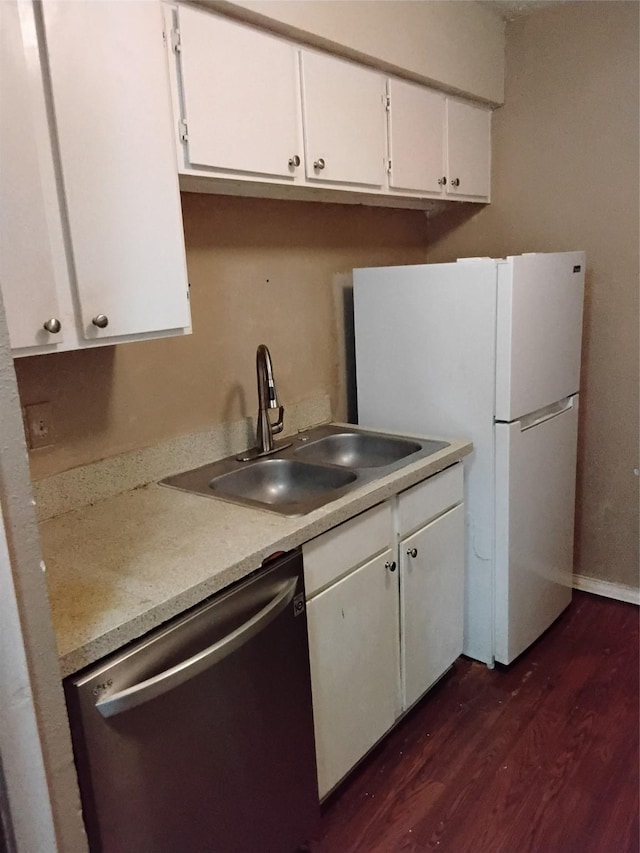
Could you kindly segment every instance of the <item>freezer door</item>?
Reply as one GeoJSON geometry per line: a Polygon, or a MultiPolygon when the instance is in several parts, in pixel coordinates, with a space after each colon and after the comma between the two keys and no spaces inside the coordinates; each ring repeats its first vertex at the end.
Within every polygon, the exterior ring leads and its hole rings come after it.
{"type": "Polygon", "coordinates": [[[496,420],[509,422],[578,392],[580,371],[585,259],[583,251],[551,254],[531,254],[508,258],[498,266],[497,330],[496,347],[496,420]]]}
{"type": "Polygon", "coordinates": [[[576,395],[529,418],[509,424],[496,424],[496,559],[495,582],[495,659],[507,665],[530,645],[571,602],[572,586],[578,400],[576,395]]]}

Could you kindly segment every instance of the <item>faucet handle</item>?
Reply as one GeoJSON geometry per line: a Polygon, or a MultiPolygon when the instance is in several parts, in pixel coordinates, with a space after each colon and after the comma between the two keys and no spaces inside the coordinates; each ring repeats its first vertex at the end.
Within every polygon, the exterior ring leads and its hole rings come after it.
{"type": "Polygon", "coordinates": [[[284,417],[284,407],[279,405],[278,412],[278,420],[274,423],[271,424],[271,430],[272,434],[277,434],[283,431],[284,417]]]}

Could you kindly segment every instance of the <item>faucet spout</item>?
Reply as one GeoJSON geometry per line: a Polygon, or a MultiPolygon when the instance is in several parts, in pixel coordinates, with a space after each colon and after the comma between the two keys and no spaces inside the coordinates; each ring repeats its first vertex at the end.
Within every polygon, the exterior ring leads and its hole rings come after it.
{"type": "Polygon", "coordinates": [[[270,353],[266,345],[260,344],[257,349],[256,356],[256,364],[258,395],[257,440],[256,455],[261,456],[275,452],[273,436],[283,431],[284,415],[284,407],[279,404],[273,371],[270,353]],[[269,409],[278,409],[278,419],[272,424],[269,415],[269,409]]]}
{"type": "Polygon", "coordinates": [[[259,408],[278,408],[279,404],[273,374],[272,362],[269,350],[264,344],[259,344],[256,355],[256,365],[258,385],[259,408]]]}

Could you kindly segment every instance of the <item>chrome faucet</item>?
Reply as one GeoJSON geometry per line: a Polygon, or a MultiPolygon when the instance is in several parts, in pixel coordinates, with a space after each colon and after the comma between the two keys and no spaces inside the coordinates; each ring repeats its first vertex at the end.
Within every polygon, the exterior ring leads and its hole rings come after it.
{"type": "Polygon", "coordinates": [[[279,405],[273,373],[271,358],[268,348],[263,344],[257,347],[256,361],[258,400],[257,433],[256,431],[257,446],[250,458],[267,455],[290,445],[280,445],[277,449],[274,445],[273,436],[283,431],[284,413],[284,407],[279,405]],[[278,409],[278,418],[276,422],[272,423],[269,416],[269,409],[278,409]]]}

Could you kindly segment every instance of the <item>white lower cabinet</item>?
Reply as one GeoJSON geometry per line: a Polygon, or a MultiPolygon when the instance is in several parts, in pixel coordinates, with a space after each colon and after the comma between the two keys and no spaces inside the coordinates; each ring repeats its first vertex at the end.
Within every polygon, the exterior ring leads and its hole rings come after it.
{"type": "Polygon", "coordinates": [[[392,560],[391,551],[386,551],[308,601],[307,610],[313,692],[319,791],[321,797],[325,796],[357,762],[393,725],[397,712],[397,687],[399,679],[397,573],[390,572],[387,566],[392,560]]]}
{"type": "Polygon", "coordinates": [[[464,555],[463,464],[458,463],[303,545],[319,791],[321,798],[328,794],[388,730],[434,684],[462,652],[464,555]]]}
{"type": "Polygon", "coordinates": [[[403,708],[408,709],[436,682],[462,652],[464,591],[463,577],[464,555],[464,511],[462,505],[458,505],[400,542],[401,588],[401,617],[403,628],[402,661],[404,697],[403,708]]]}

